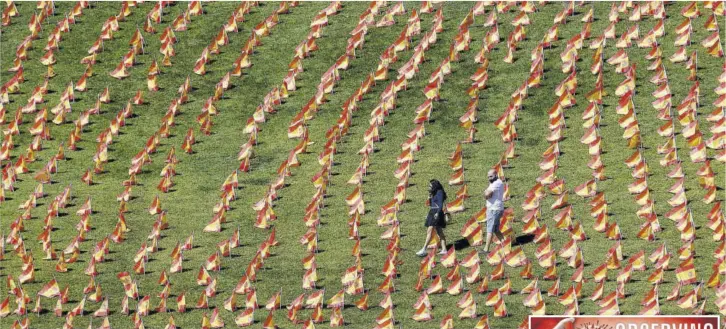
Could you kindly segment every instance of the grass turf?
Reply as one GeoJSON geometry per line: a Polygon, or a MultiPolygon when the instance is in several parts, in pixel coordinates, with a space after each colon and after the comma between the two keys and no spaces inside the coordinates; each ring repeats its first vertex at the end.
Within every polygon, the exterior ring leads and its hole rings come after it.
{"type": "MultiPolygon", "coordinates": [[[[246,16],[239,33],[230,33],[230,44],[208,64],[206,76],[191,73],[195,61],[237,5],[233,3],[205,3],[205,15],[192,18],[188,31],[178,33],[172,67],[162,69],[159,92],[146,92],[145,71],[154,58],[160,60],[158,35],[145,33],[146,51],[131,70],[131,77],[118,81],[108,75],[128,48],[128,41],[154,3],[140,4],[105,45],[89,81],[89,90],[78,95],[69,119],[75,119],[80,111],[94,106],[95,96],[109,86],[112,99],[84,132],[79,151],[66,153],[69,159],[62,162],[22,234],[36,258],[35,282],[23,286],[31,295],[54,276],[62,286],[70,285],[71,302],[63,307],[67,311],[79,302],[88,279],[83,273],[93,244],[109,234],[115,225],[119,194],[130,160],[154,132],[183,79],[190,75],[193,90],[188,103],[182,106],[172,138],[163,139],[154,160],[138,178],[142,185],[134,187],[127,220],[131,231],[122,245],[112,244],[109,258],[97,267],[100,273],[96,279],[109,299],[112,327],[131,327],[131,319],[118,313],[124,290],[114,275],[131,270],[134,254],[146,239],[155,219],[144,211],[158,194],[168,214],[170,229],[163,231],[159,252],[150,255],[146,275],[135,275],[141,295],[152,295],[152,307],[158,303],[157,276],[171,264],[167,255],[176,243],[195,231],[195,248],[184,254],[185,272],[171,275],[172,295],[187,292],[187,304],[192,306],[203,290],[194,281],[198,267],[235,228],[240,226],[242,247],[234,249],[218,274],[218,295],[209,302],[221,308],[268,231],[253,228],[255,214],[250,205],[263,197],[278,167],[298,141],[286,139],[287,124],[314,93],[319,77],[345,52],[346,40],[367,3],[345,3],[342,12],[331,18],[311,58],[305,59],[297,90],[263,126],[249,173],[240,174],[240,191],[221,233],[202,233],[225,177],[237,168],[236,153],[247,138],[242,132],[246,121],[269,90],[282,81],[296,46],[307,34],[310,20],[328,3],[305,3],[280,18],[280,22],[253,55],[253,64],[216,105],[219,110],[211,136],[199,136],[192,155],[181,154],[180,146],[187,128],[199,129],[194,119],[217,82],[229,69],[253,26],[277,8],[278,3],[263,3],[246,16]],[[83,253],[67,274],[53,272],[54,261],[42,260],[42,247],[34,239],[42,230],[46,204],[68,184],[72,184],[73,204],[54,222],[53,247],[64,248],[75,235],[76,210],[88,196],[93,198],[92,230],[81,247],[83,253]],[[109,148],[110,161],[91,187],[81,184],[80,175],[93,166],[94,140],[138,89],[144,91],[145,105],[133,106],[135,114],[109,148]],[[163,195],[156,190],[164,155],[173,145],[180,160],[172,191],[163,195]]],[[[426,186],[431,177],[445,182],[451,173],[446,158],[466,135],[457,120],[467,105],[468,77],[476,71],[474,57],[488,28],[483,28],[480,16],[470,30],[473,41],[444,83],[414,165],[407,201],[399,214],[403,231],[400,277],[395,280],[394,315],[403,328],[430,328],[447,314],[458,315],[457,296],[431,295],[434,320],[424,324],[411,320],[419,258],[412,254],[423,244],[426,186]]],[[[301,220],[314,189],[309,179],[320,167],[315,156],[323,149],[325,131],[336,121],[341,104],[376,66],[376,57],[397,38],[408,16],[397,16],[395,26],[370,29],[365,45],[308,128],[312,144],[274,203],[278,219],[274,224],[281,244],[266,262],[256,284],[260,304],[281,287],[283,305],[302,293],[304,247],[296,241],[306,230],[301,220]]],[[[608,197],[610,213],[624,231],[623,251],[626,257],[644,249],[647,255],[664,241],[672,252],[681,245],[674,224],[661,216],[669,209],[667,169],[657,165],[656,146],[664,141],[655,133],[660,123],[649,103],[655,86],[648,82],[646,49],[628,48],[629,59],[638,66],[635,103],[642,130],[645,157],[651,165],[649,184],[664,230],[653,244],[635,238],[640,221],[634,214],[638,208],[625,188],[633,180],[623,162],[629,155],[616,122],[614,88],[623,80],[609,64],[604,66],[606,96],[601,130],[607,179],[598,186],[608,197]]],[[[364,185],[367,212],[361,226],[365,287],[370,290],[372,307],[383,297],[375,289],[384,279],[380,274],[388,241],[377,239],[384,229],[375,225],[378,208],[389,201],[398,181],[392,175],[405,134],[413,128],[413,110],[426,99],[422,92],[429,75],[447,55],[458,25],[474,3],[446,3],[444,29],[427,54],[420,71],[398,95],[397,108],[387,119],[364,185]]],[[[466,181],[473,196],[465,202],[467,211],[456,215],[447,231],[450,243],[460,239],[458,231],[466,220],[484,205],[480,195],[486,185],[484,172],[498,160],[504,146],[493,123],[506,108],[511,94],[528,75],[530,50],[540,41],[563,5],[554,2],[531,14],[526,39],[518,45],[513,65],[502,62],[506,49],[504,39],[490,55],[489,82],[480,97],[477,143],[464,146],[466,181]]],[[[545,74],[541,87],[531,90],[518,119],[517,157],[505,171],[513,197],[508,203],[518,219],[524,213],[519,206],[538,175],[539,155],[547,148],[547,111],[554,102],[553,88],[564,78],[558,56],[566,41],[581,30],[579,19],[591,5],[595,7],[594,37],[606,27],[610,2],[578,6],[576,15],[560,29],[560,40],[545,52],[545,74]]],[[[347,240],[347,208],[343,199],[353,188],[345,183],[356,168],[368,116],[387,82],[378,83],[360,104],[348,136],[340,144],[319,230],[318,287],[326,289],[327,299],[341,288],[340,278],[353,259],[349,254],[354,242],[347,240]]],[[[79,78],[85,67],[79,62],[100,32],[101,23],[118,12],[122,3],[94,3],[63,38],[45,104],[53,107],[66,84],[79,78]]],[[[567,123],[557,175],[566,180],[569,189],[590,178],[585,147],[577,141],[584,131],[580,116],[587,103],[583,94],[594,88],[595,77],[588,73],[592,51],[584,47],[577,63],[578,79],[577,106],[567,110],[567,123]]],[[[704,220],[710,206],[699,201],[703,194],[694,176],[698,166],[686,160],[684,164],[689,201],[697,225],[696,262],[699,278],[706,280],[714,260],[708,253],[715,248],[704,220]]],[[[55,16],[49,17],[25,64],[25,81],[19,94],[11,96],[8,112],[24,104],[33,87],[41,83],[46,69],[37,61],[43,54],[43,41],[74,3],[57,2],[55,16]]],[[[704,15],[693,20],[693,44],[688,49],[698,51],[702,114],[709,110],[722,60],[708,56],[698,42],[707,36],[704,15]]],[[[581,220],[589,239],[579,244],[585,253],[585,278],[604,260],[603,251],[613,244],[601,234],[593,231],[586,201],[571,194],[575,220],[581,220]]],[[[1,31],[0,64],[3,82],[10,78],[14,47],[28,34],[26,22],[34,10],[34,3],[18,3],[19,17],[1,31]]],[[[507,268],[516,294],[505,297],[510,317],[490,320],[493,328],[514,328],[528,312],[517,292],[530,281],[518,278],[519,269],[507,268]]],[[[37,183],[26,173],[0,208],[0,229],[7,233],[11,221],[21,212],[17,209],[37,183]]],[[[619,307],[624,314],[637,314],[641,295],[650,287],[646,273],[636,272],[619,307]]],[[[32,173],[42,168],[74,126],[68,123],[50,128],[54,139],[47,142],[29,167],[32,173]]],[[[691,85],[684,65],[665,62],[675,105],[685,97],[691,85]]],[[[680,4],[667,5],[666,35],[659,39],[665,59],[673,53],[674,30],[680,22],[680,4]]],[[[374,327],[379,308],[363,312],[348,306],[342,313],[350,327],[374,327]]],[[[53,328],[62,326],[63,320],[48,313],[28,316],[33,327],[53,328]]],[[[202,318],[200,309],[182,314],[171,312],[181,328],[198,327],[202,318]]],[[[12,155],[16,158],[31,142],[27,131],[33,115],[26,115],[12,155]]],[[[19,275],[21,261],[9,251],[0,265],[0,275],[19,275]]],[[[187,8],[183,3],[167,8],[159,31],[187,8]]],[[[504,38],[514,29],[509,23],[516,12],[499,14],[500,35],[504,38]]],[[[163,328],[169,315],[153,314],[143,319],[147,328],[163,328]]],[[[545,297],[548,314],[561,314],[564,309],[553,297],[545,297]]],[[[568,239],[566,232],[551,229],[554,247],[561,247],[568,239]]],[[[599,306],[583,297],[579,310],[584,314],[594,314],[599,306]]],[[[660,288],[661,297],[668,293],[676,282],[671,270],[660,288]]],[[[661,300],[663,314],[686,314],[673,303],[661,300]]],[[[484,295],[476,294],[479,315],[492,315],[492,308],[484,306],[484,295]]],[[[551,228],[553,212],[547,209],[552,197],[544,199],[542,217],[551,228]]],[[[285,312],[277,311],[274,319],[281,328],[297,327],[285,319],[285,312]]],[[[717,313],[712,289],[706,291],[708,313],[717,313]]],[[[714,161],[718,187],[723,187],[723,165],[714,161]]],[[[558,267],[565,287],[572,270],[562,263],[558,267]]],[[[639,23],[642,36],[656,23],[647,18],[639,23]]],[[[234,326],[234,313],[220,311],[228,327],[234,326]]],[[[678,137],[679,155],[688,160],[684,138],[678,137]]],[[[430,28],[432,14],[422,14],[422,32],[430,28]]],[[[403,51],[393,69],[400,67],[413,51],[403,51]]],[[[455,320],[455,327],[472,327],[476,320],[455,320]]],[[[615,271],[610,271],[606,292],[613,291],[615,271]]],[[[623,20],[617,26],[618,35],[634,23],[623,20]]],[[[534,244],[522,246],[529,258],[534,258],[534,244]]],[[[595,284],[587,281],[582,296],[590,295],[595,284]]],[[[617,51],[611,42],[607,44],[605,59],[617,51]]],[[[85,326],[88,316],[74,320],[75,326],[85,326]]],[[[87,302],[86,312],[93,312],[99,305],[87,302]]],[[[261,322],[267,312],[257,310],[255,318],[261,322]]],[[[53,302],[43,299],[43,308],[52,310],[53,302]]],[[[434,272],[442,275],[449,271],[438,265],[434,272]]],[[[9,326],[16,316],[0,320],[9,326]]],[[[521,229],[520,221],[514,225],[515,236],[521,229]]],[[[485,263],[481,271],[488,273],[491,268],[485,263]]],[[[405,3],[409,12],[417,3],[405,3]]],[[[536,276],[544,270],[534,265],[536,276]]],[[[2,286],[2,300],[9,292],[2,286]]],[[[346,297],[347,305],[357,297],[346,297]]]]}

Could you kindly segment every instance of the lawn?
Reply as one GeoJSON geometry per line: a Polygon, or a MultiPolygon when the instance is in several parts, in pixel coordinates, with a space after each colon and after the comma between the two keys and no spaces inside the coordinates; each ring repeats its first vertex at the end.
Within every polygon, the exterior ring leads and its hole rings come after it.
{"type": "MultiPolygon", "coordinates": [[[[57,1],[45,9],[36,2],[17,2],[17,14],[2,26],[0,37],[0,81],[4,86],[13,79],[16,53],[43,10],[50,10],[22,63],[24,80],[1,107],[0,125],[9,135],[16,112],[26,109],[16,135],[4,138],[3,147],[13,146],[2,160],[4,199],[0,204],[0,235],[6,241],[0,263],[0,302],[7,299],[11,314],[0,318],[0,327],[7,328],[26,318],[32,328],[101,326],[105,318],[90,316],[103,305],[86,297],[83,315],[68,316],[82,301],[91,276],[84,272],[95,264],[94,282],[108,302],[110,327],[128,328],[141,323],[147,328],[164,328],[172,317],[178,328],[204,327],[204,318],[216,312],[227,327],[235,327],[235,318],[244,312],[246,295],[233,293],[273,231],[277,241],[251,281],[260,309],[255,310],[253,328],[262,328],[269,314],[264,305],[278,291],[282,307],[271,314],[279,328],[301,327],[319,310],[300,308],[296,324],[288,319],[288,307],[299,295],[323,291],[321,328],[329,326],[331,315],[339,310],[348,328],[374,328],[383,311],[381,285],[392,281],[391,309],[395,328],[432,328],[452,314],[454,328],[473,328],[484,315],[492,328],[516,328],[534,309],[524,306],[521,291],[537,277],[547,315],[573,310],[546,292],[556,281],[544,279],[532,234],[523,233],[527,195],[544,171],[539,164],[550,144],[549,110],[558,102],[557,86],[568,77],[560,55],[587,24],[581,20],[592,9],[591,33],[576,52],[574,106],[563,109],[556,177],[564,181],[573,224],[580,223],[587,240],[576,242],[582,253],[583,282],[577,304],[580,314],[595,314],[603,308],[589,298],[597,288],[592,272],[607,260],[607,251],[618,242],[595,230],[589,199],[576,195],[575,188],[593,178],[587,144],[582,144],[589,91],[596,90],[597,75],[590,72],[596,50],[588,46],[609,27],[612,2],[575,3],[571,14],[558,27],[558,38],[542,50],[541,83],[528,89],[516,114],[514,152],[502,168],[510,195],[512,249],[520,248],[531,262],[532,278],[521,278],[522,267],[504,266],[505,278],[489,282],[489,292],[478,292],[479,282],[463,284],[463,292],[429,294],[431,321],[414,321],[414,306],[423,292],[416,289],[422,260],[414,254],[424,244],[429,179],[443,181],[451,203],[462,185],[450,185],[449,156],[461,145],[465,186],[470,196],[445,230],[459,262],[475,249],[459,232],[485,205],[486,171],[498,164],[508,147],[495,123],[511,105],[513,94],[530,76],[534,50],[569,3],[531,3],[537,10],[526,14],[530,23],[517,28],[512,23],[520,14],[520,5],[478,5],[474,2],[439,3],[427,14],[422,2],[380,3],[362,43],[339,69],[332,90],[318,91],[347,48],[371,2],[343,2],[339,8],[324,2],[303,2],[296,6],[264,1],[245,10],[239,2],[201,3],[201,9],[184,2],[162,7],[158,22],[152,21],[159,3],[91,2],[58,39],[52,78],[47,79],[47,91],[33,109],[30,97],[46,81],[45,44],[78,3],[57,1]],[[370,309],[363,311],[354,306],[364,294],[346,294],[343,308],[333,311],[327,301],[344,288],[341,279],[356,262],[346,199],[357,187],[348,183],[364,159],[360,153],[382,100],[396,80],[407,84],[395,93],[395,105],[382,118],[360,189],[366,207],[358,222],[361,274],[370,309]],[[394,176],[408,133],[416,128],[417,107],[426,103],[429,78],[449,59],[450,74],[444,76],[412,161],[407,185],[394,176]],[[378,68],[389,47],[398,43],[414,10],[420,19],[420,33],[412,33],[408,46],[399,48],[383,77],[362,94],[350,114],[347,130],[331,148],[329,130],[338,126],[350,99],[378,68]],[[301,69],[295,76],[296,88],[259,122],[248,171],[241,171],[239,153],[251,139],[245,130],[291,73],[293,60],[308,39],[316,46],[299,59],[301,69]],[[396,196],[397,186],[404,186],[405,200],[398,208],[399,245],[391,278],[382,274],[391,254],[388,239],[381,238],[392,226],[378,226],[381,209],[396,196]],[[194,307],[207,288],[196,281],[201,267],[238,231],[240,241],[209,275],[216,280],[216,292],[204,309],[194,307]],[[470,136],[459,120],[469,107],[471,78],[480,69],[480,55],[488,59],[486,87],[479,89],[474,142],[457,144],[470,136]],[[83,91],[75,90],[73,100],[61,101],[70,83],[74,88],[88,67],[83,60],[115,15],[118,27],[98,52],[83,91]],[[150,295],[149,315],[136,316],[138,301],[131,297],[128,314],[123,313],[125,286],[116,275],[127,271],[138,288],[138,300],[150,295]],[[40,298],[41,312],[35,313],[36,293],[52,279],[69,291],[60,316],[54,314],[58,297],[40,298]],[[288,127],[305,113],[308,144],[293,167],[288,160],[302,139],[288,137],[288,127]],[[399,70],[421,50],[416,48],[435,27],[438,14],[442,30],[429,40],[421,61],[408,79],[398,79],[399,70]],[[121,204],[127,230],[121,243],[109,242],[104,259],[91,265],[95,249],[118,228],[121,204]],[[262,229],[255,206],[277,181],[276,198],[267,204],[277,217],[262,229]],[[508,314],[503,318],[485,303],[490,292],[503,286],[510,279],[512,294],[500,296],[508,314]],[[131,50],[135,33],[144,41],[122,80],[110,76],[131,50]],[[74,241],[78,241],[78,261],[66,264],[67,272],[56,272],[57,259],[46,259],[46,248],[69,259],[74,241]],[[193,234],[193,248],[183,251],[183,271],[171,274],[173,249],[193,234]],[[476,305],[475,318],[459,320],[457,303],[469,290],[476,305]],[[218,231],[202,232],[215,217],[215,205],[233,192],[218,231]],[[300,237],[316,240],[314,288],[304,287],[313,274],[304,265],[311,255],[300,237]],[[468,24],[469,43],[450,59],[468,17],[474,8],[485,10],[468,24]],[[127,188],[133,158],[155,146],[135,178],[136,184],[127,188]],[[482,51],[494,11],[500,39],[488,53],[482,51]],[[250,66],[229,77],[227,90],[217,87],[248,49],[250,66]],[[74,150],[68,148],[77,121],[93,107],[74,150]],[[161,301],[161,274],[168,275],[167,312],[154,311],[161,301]],[[51,217],[47,211],[66,188],[71,188],[67,204],[51,217]],[[169,227],[158,231],[159,216],[148,211],[157,196],[169,227]],[[185,101],[177,104],[172,126],[166,123],[187,78],[190,84],[185,101]],[[46,183],[41,179],[61,147],[65,154],[46,183]],[[48,128],[47,140],[36,139],[30,128],[41,120],[48,128]],[[317,197],[316,174],[328,166],[324,192],[317,197]],[[10,190],[5,183],[7,173],[27,163],[10,190]],[[148,89],[149,69],[156,60],[158,90],[148,89]],[[27,315],[13,314],[23,293],[28,296],[27,315]],[[508,37],[517,30],[524,33],[508,57],[508,37]],[[168,191],[158,189],[166,171],[174,170],[168,191]],[[237,32],[230,26],[224,41],[221,32],[238,11],[237,32]],[[224,308],[225,301],[235,294],[238,308],[232,313],[224,308]],[[225,182],[236,170],[238,186],[224,191],[225,182]],[[319,209],[319,224],[305,212],[311,203],[319,209]],[[177,296],[186,295],[186,313],[177,312],[177,296]],[[83,217],[76,213],[90,198],[92,213],[83,217]],[[174,30],[175,44],[163,44],[166,29],[174,30]],[[315,110],[305,110],[322,93],[327,98],[315,110]],[[174,47],[169,66],[164,64],[163,48],[174,47]],[[318,158],[326,149],[335,151],[328,163],[318,158]],[[134,261],[142,248],[148,248],[146,262],[134,261]],[[279,169],[287,163],[289,175],[280,183],[279,169]],[[246,47],[257,27],[259,45],[246,47]],[[96,103],[107,87],[111,102],[96,103]],[[54,108],[68,113],[56,124],[54,108]],[[196,140],[185,153],[189,130],[196,140]],[[139,92],[144,96],[139,105],[129,103],[139,92]],[[35,276],[18,286],[24,271],[35,276]],[[79,240],[78,222],[89,228],[79,240]],[[81,180],[85,173],[92,173],[92,185],[81,180]],[[134,265],[143,263],[146,270],[135,274],[134,265]],[[323,16],[328,23],[310,27],[323,16]],[[203,75],[197,64],[206,58],[203,75]],[[108,160],[93,161],[102,152],[108,160]],[[218,52],[208,49],[216,39],[218,52]],[[118,201],[127,192],[128,203],[118,201]]],[[[715,199],[703,201],[708,191],[698,181],[704,162],[694,162],[676,111],[694,85],[686,61],[671,62],[686,2],[665,4],[664,35],[656,37],[672,98],[676,151],[682,165],[685,193],[694,228],[692,246],[697,282],[705,283],[695,305],[665,299],[678,284],[679,250],[685,243],[675,221],[667,218],[675,179],[666,176],[676,165],[662,166],[658,148],[668,140],[657,132],[663,123],[652,103],[658,85],[651,82],[649,47],[615,47],[622,34],[637,25],[641,39],[660,21],[648,13],[636,21],[632,12],[646,3],[623,4],[614,27],[616,38],[607,40],[602,51],[601,155],[605,179],[597,183],[597,191],[605,195],[610,226],[616,222],[621,232],[622,267],[608,271],[603,296],[616,292],[618,273],[642,250],[647,269],[633,272],[617,302],[620,314],[639,314],[656,266],[646,258],[664,243],[672,258],[656,294],[662,314],[692,314],[705,302],[704,314],[720,314],[718,287],[707,287],[715,266],[725,255],[711,254],[723,243],[709,227],[709,213],[724,200],[724,151],[706,148],[715,187],[715,199]],[[606,62],[623,49],[634,69],[633,105],[641,135],[640,147],[630,149],[619,122],[617,89],[627,76],[606,62]],[[627,187],[636,180],[626,162],[637,149],[648,166],[647,189],[662,230],[650,242],[636,236],[645,220],[635,214],[642,206],[627,187]]],[[[713,10],[698,2],[699,16],[692,16],[686,55],[697,54],[695,77],[701,88],[694,114],[704,142],[723,126],[707,120],[717,98],[724,57],[711,56],[701,42],[715,32],[706,29],[713,10]]],[[[557,198],[545,187],[539,202],[539,226],[547,225],[554,253],[570,241],[571,231],[556,228],[554,204],[557,198]]],[[[557,255],[556,269],[562,295],[572,284],[573,266],[557,255]]],[[[422,281],[425,290],[438,274],[446,291],[450,271],[437,255],[431,277],[422,281]]],[[[480,280],[496,269],[482,257],[480,280]]],[[[688,296],[698,284],[681,286],[680,296],[688,296]]],[[[716,29],[725,28],[723,16],[715,16],[716,29]]],[[[459,274],[464,277],[470,270],[460,265],[459,274]]]]}

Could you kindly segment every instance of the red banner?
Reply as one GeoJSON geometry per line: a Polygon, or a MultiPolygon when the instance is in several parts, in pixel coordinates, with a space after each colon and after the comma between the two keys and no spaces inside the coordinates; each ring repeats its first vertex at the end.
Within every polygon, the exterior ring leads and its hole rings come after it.
{"type": "Polygon", "coordinates": [[[532,329],[720,329],[720,322],[718,316],[574,316],[570,317],[566,316],[530,316],[529,328],[532,329]]]}

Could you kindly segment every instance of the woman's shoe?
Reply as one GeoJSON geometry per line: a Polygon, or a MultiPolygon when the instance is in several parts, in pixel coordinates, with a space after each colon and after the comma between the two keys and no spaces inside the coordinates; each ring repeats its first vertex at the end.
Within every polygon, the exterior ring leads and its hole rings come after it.
{"type": "Polygon", "coordinates": [[[442,250],[437,254],[441,255],[445,255],[447,254],[447,250],[442,250]]]}
{"type": "Polygon", "coordinates": [[[427,252],[425,248],[420,250],[416,253],[417,256],[422,257],[426,256],[427,252]]]}

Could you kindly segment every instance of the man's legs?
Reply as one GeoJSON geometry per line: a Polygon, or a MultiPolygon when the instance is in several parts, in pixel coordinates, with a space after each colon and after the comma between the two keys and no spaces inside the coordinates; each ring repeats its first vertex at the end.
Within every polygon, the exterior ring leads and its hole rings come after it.
{"type": "MultiPolygon", "coordinates": [[[[491,242],[492,236],[492,232],[488,232],[486,236],[485,246],[483,251],[488,253],[489,249],[489,246],[491,242]]],[[[504,238],[503,234],[498,230],[497,229],[494,233],[497,239],[497,243],[501,242],[505,239],[504,238]]]]}
{"type": "MultiPolygon", "coordinates": [[[[490,243],[493,235],[491,232],[488,232],[486,238],[485,247],[484,251],[487,252],[488,252],[490,243]]],[[[504,239],[504,237],[502,233],[497,229],[494,233],[497,239],[497,243],[499,243],[503,241],[504,239]]]]}
{"type": "Polygon", "coordinates": [[[497,230],[495,233],[496,236],[498,240],[498,243],[504,241],[504,237],[502,233],[501,234],[501,230],[500,232],[498,227],[497,230]]]}
{"type": "Polygon", "coordinates": [[[502,234],[499,229],[500,219],[502,211],[487,210],[487,233],[485,241],[485,246],[482,251],[486,254],[489,250],[489,247],[492,239],[492,235],[495,234],[499,242],[503,241],[504,238],[502,234]]]}

